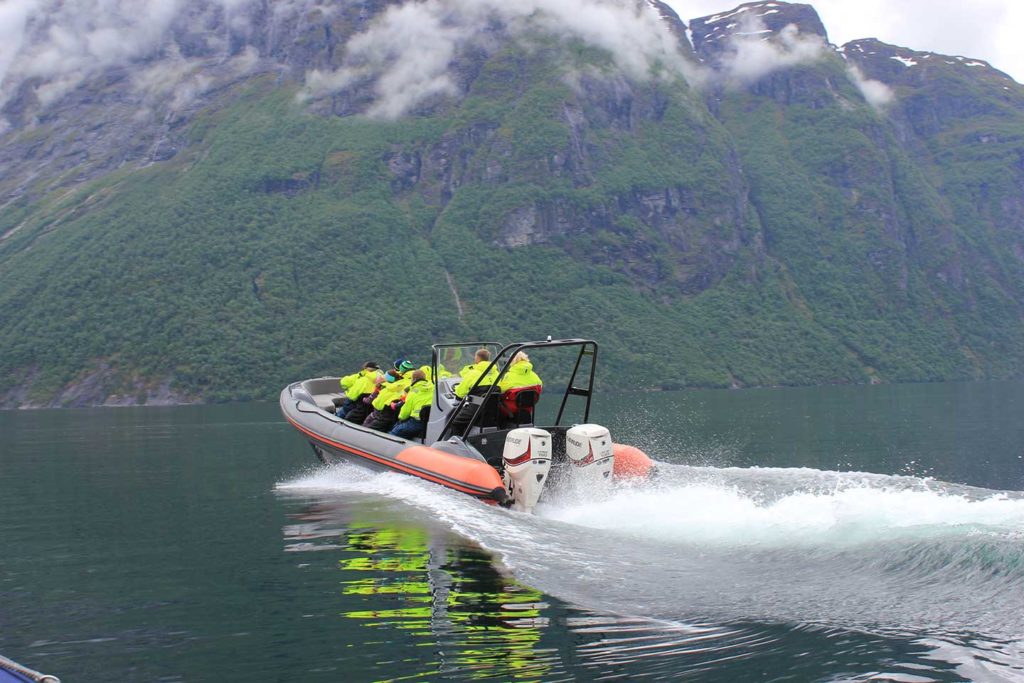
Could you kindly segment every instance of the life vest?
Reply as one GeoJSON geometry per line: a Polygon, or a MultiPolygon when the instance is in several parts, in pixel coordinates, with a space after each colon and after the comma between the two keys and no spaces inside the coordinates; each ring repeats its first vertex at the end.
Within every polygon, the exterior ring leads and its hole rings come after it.
{"type": "Polygon", "coordinates": [[[511,366],[499,383],[499,388],[504,392],[516,387],[537,386],[539,387],[543,385],[541,378],[533,371],[533,367],[531,361],[521,360],[511,366]]]}
{"type": "Polygon", "coordinates": [[[419,381],[412,385],[409,389],[404,402],[398,416],[399,420],[412,419],[420,419],[421,411],[423,407],[430,405],[433,395],[434,385],[427,381],[419,381]]]}
{"type": "Polygon", "coordinates": [[[351,400],[355,400],[364,395],[373,393],[375,386],[375,382],[378,371],[375,369],[364,369],[359,372],[357,377],[349,386],[345,393],[346,397],[351,400]]]}
{"type": "MultiPolygon", "coordinates": [[[[461,379],[459,384],[455,389],[456,396],[460,398],[465,397],[474,386],[492,361],[481,361],[474,364],[465,366],[460,373],[461,379]]],[[[498,374],[496,369],[492,368],[480,381],[478,386],[482,387],[494,384],[498,374]]]]}
{"type": "Polygon", "coordinates": [[[379,392],[376,398],[372,402],[373,409],[382,410],[392,402],[399,400],[409,385],[409,380],[401,379],[382,384],[379,392]]]}

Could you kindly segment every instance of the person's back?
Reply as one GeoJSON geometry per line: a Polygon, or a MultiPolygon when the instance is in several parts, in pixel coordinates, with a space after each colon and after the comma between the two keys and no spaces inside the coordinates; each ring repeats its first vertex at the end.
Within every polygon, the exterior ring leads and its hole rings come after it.
{"type": "Polygon", "coordinates": [[[372,378],[375,378],[379,371],[379,367],[377,363],[373,361],[368,361],[356,372],[340,378],[340,385],[344,393],[350,398],[355,398],[350,396],[350,392],[360,389],[365,389],[365,381],[367,377],[371,378],[371,392],[372,390],[372,378]]]}
{"type": "Polygon", "coordinates": [[[525,352],[520,351],[513,358],[509,368],[499,383],[499,388],[504,392],[514,388],[534,386],[539,388],[543,386],[543,382],[533,369],[532,363],[525,352]]]}
{"type": "Polygon", "coordinates": [[[351,399],[343,414],[338,415],[355,424],[362,424],[372,410],[371,402],[384,380],[384,376],[377,371],[373,374],[362,377],[355,382],[346,395],[351,399]]]}
{"type": "Polygon", "coordinates": [[[475,355],[475,363],[464,367],[460,372],[461,379],[455,390],[455,395],[460,398],[465,397],[475,385],[483,388],[494,384],[498,374],[496,369],[492,368],[489,372],[486,372],[491,360],[490,352],[486,349],[479,349],[475,355]],[[479,385],[476,384],[479,378],[479,385]]]}
{"type": "Polygon", "coordinates": [[[365,416],[362,425],[378,431],[389,431],[394,425],[397,420],[397,411],[392,404],[400,400],[411,381],[403,379],[402,373],[395,368],[391,368],[384,374],[384,380],[380,385],[375,395],[371,398],[370,405],[372,411],[365,416]]]}
{"type": "Polygon", "coordinates": [[[372,402],[372,405],[375,410],[382,410],[393,402],[400,399],[402,395],[409,386],[411,380],[402,379],[401,375],[395,376],[391,374],[392,370],[385,377],[385,382],[381,387],[379,392],[372,402]],[[389,377],[393,379],[388,380],[389,377]]]}
{"type": "Polygon", "coordinates": [[[421,412],[423,407],[430,405],[433,395],[433,384],[425,379],[414,383],[409,389],[399,415],[399,420],[407,419],[411,417],[418,420],[421,416],[421,412]]]}
{"type": "Polygon", "coordinates": [[[416,439],[423,433],[423,410],[431,404],[433,398],[434,388],[433,384],[426,380],[425,373],[420,369],[411,374],[412,383],[407,392],[398,415],[398,421],[391,430],[392,435],[407,439],[416,439]]]}
{"type": "Polygon", "coordinates": [[[346,417],[365,396],[373,393],[376,387],[376,382],[379,372],[379,368],[376,362],[369,361],[356,373],[341,378],[340,383],[345,399],[341,406],[337,408],[336,414],[340,417],[346,417]]]}
{"type": "Polygon", "coordinates": [[[501,394],[499,409],[507,423],[516,424],[532,423],[534,407],[542,390],[543,384],[541,379],[534,370],[526,352],[520,351],[512,359],[509,367],[499,383],[501,394]]]}

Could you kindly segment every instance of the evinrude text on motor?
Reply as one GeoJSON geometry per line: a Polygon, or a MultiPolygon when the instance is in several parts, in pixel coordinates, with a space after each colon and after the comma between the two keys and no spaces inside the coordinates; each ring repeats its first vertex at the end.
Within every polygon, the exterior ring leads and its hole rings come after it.
{"type": "Polygon", "coordinates": [[[511,431],[506,435],[503,453],[503,481],[514,509],[527,512],[532,512],[538,501],[546,483],[551,465],[552,449],[550,432],[537,428],[520,428],[511,431]]]}

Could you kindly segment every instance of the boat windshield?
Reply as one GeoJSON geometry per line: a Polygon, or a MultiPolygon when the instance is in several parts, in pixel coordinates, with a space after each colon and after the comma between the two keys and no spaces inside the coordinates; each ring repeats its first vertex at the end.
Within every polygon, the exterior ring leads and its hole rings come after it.
{"type": "Polygon", "coordinates": [[[496,343],[487,342],[481,343],[450,345],[438,345],[437,348],[439,369],[443,376],[446,371],[453,376],[459,376],[463,368],[474,363],[477,350],[482,349],[488,349],[492,360],[500,353],[502,346],[496,343]]]}

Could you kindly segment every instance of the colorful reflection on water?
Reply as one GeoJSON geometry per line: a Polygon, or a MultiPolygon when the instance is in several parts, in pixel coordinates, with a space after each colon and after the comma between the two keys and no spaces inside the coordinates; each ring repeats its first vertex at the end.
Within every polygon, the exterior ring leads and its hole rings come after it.
{"type": "Polygon", "coordinates": [[[349,506],[317,504],[291,516],[297,523],[285,527],[286,550],[293,552],[340,551],[339,607],[360,603],[360,609],[341,609],[340,616],[357,622],[369,631],[386,634],[396,629],[415,637],[419,650],[399,656],[405,665],[414,664],[417,671],[395,676],[391,680],[422,680],[423,670],[470,679],[499,677],[512,680],[548,679],[558,650],[540,647],[541,635],[550,622],[543,612],[551,606],[540,592],[515,581],[495,567],[493,557],[483,549],[457,540],[444,531],[395,521],[387,526],[353,517],[346,519],[349,506]]]}

